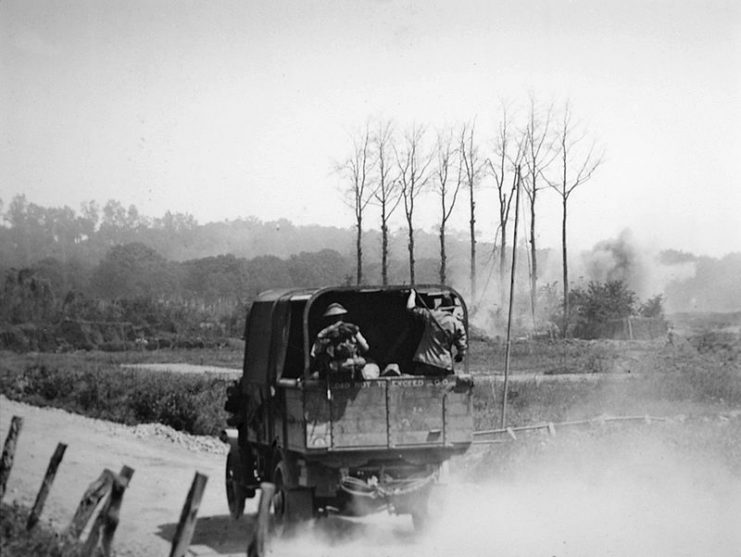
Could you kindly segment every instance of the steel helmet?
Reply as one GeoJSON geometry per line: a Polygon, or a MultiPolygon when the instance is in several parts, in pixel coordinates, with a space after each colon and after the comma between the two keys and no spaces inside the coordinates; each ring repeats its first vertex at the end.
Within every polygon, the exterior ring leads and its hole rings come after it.
{"type": "Polygon", "coordinates": [[[441,296],[440,301],[440,305],[439,303],[438,309],[452,309],[456,307],[453,295],[449,293],[446,293],[441,296]]]}
{"type": "Polygon", "coordinates": [[[330,317],[347,314],[347,310],[339,303],[331,303],[324,312],[323,317],[330,317]]]}

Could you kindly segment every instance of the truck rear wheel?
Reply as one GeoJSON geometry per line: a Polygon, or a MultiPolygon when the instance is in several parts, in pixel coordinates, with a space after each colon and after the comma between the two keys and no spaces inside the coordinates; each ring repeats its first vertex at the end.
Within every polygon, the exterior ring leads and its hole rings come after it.
{"type": "Polygon", "coordinates": [[[237,463],[238,459],[230,452],[226,462],[225,479],[226,493],[229,510],[233,519],[237,520],[244,514],[245,502],[247,496],[247,492],[243,486],[239,483],[239,472],[237,469],[237,463]]]}
{"type": "Polygon", "coordinates": [[[313,493],[310,489],[297,487],[290,483],[288,471],[285,461],[280,461],[276,467],[273,476],[273,482],[275,486],[275,493],[271,502],[272,524],[273,532],[279,536],[289,534],[300,522],[310,520],[314,514],[314,506],[313,493]]]}

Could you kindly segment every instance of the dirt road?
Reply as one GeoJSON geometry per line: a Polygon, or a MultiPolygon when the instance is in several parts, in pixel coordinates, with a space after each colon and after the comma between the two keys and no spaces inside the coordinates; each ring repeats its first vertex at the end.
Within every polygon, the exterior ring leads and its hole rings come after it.
{"type": "MultiPolygon", "coordinates": [[[[173,534],[190,484],[196,470],[209,476],[190,553],[199,556],[244,556],[252,534],[257,500],[248,500],[245,517],[236,523],[229,517],[223,488],[224,446],[219,440],[184,435],[159,425],[130,427],[71,414],[57,409],[35,407],[14,402],[0,395],[0,430],[4,439],[13,415],[24,417],[5,502],[18,501],[31,507],[50,459],[58,441],[68,445],[41,519],[51,520],[60,531],[67,526],[84,490],[106,468],[117,471],[125,464],[135,469],[134,475],[124,497],[120,522],[114,541],[117,555],[146,557],[169,554],[173,534]]],[[[375,546],[367,543],[366,536],[385,538],[390,555],[408,555],[407,549],[414,540],[414,532],[409,518],[382,515],[359,522],[341,519],[323,520],[318,532],[287,542],[274,541],[271,554],[292,557],[298,555],[347,555],[346,549],[354,547],[350,554],[376,555],[375,546]]]]}
{"type": "Polygon", "coordinates": [[[107,467],[117,472],[125,463],[136,471],[125,495],[114,545],[120,555],[166,555],[190,484],[196,471],[209,475],[209,479],[199,513],[201,520],[194,545],[195,554],[243,554],[247,541],[247,522],[235,523],[229,518],[223,493],[223,448],[217,440],[204,442],[192,437],[179,435],[165,428],[148,426],[134,428],[78,416],[54,409],[43,409],[13,402],[0,396],[0,430],[5,437],[12,415],[22,416],[24,420],[5,501],[17,500],[31,506],[38,490],[50,458],[58,442],[66,443],[68,447],[49,497],[43,516],[62,528],[66,527],[84,490],[107,467]]]}
{"type": "MultiPolygon", "coordinates": [[[[274,542],[270,554],[276,557],[404,557],[556,555],[565,556],[705,555],[741,557],[741,531],[737,528],[741,509],[741,478],[700,445],[706,433],[735,428],[735,419],[710,421],[689,433],[698,440],[698,450],[688,453],[670,441],[684,431],[681,423],[622,430],[609,438],[585,435],[541,439],[554,450],[526,455],[514,468],[497,474],[487,451],[505,448],[473,448],[463,462],[452,463],[461,473],[476,468],[477,484],[451,483],[449,490],[441,489],[434,504],[439,521],[426,536],[415,534],[409,518],[382,514],[360,519],[322,519],[293,540],[274,542]]],[[[58,440],[69,445],[42,518],[51,519],[61,528],[66,526],[83,491],[105,466],[117,471],[125,463],[136,470],[124,499],[120,523],[114,542],[118,556],[167,556],[177,520],[195,470],[209,475],[190,554],[194,555],[243,556],[254,524],[249,516],[235,523],[228,516],[223,490],[224,447],[216,440],[193,438],[159,426],[128,427],[48,409],[42,409],[12,402],[0,396],[0,430],[4,437],[13,414],[25,417],[5,501],[17,500],[31,505],[58,440]]],[[[254,501],[249,501],[247,513],[255,512],[254,501]]],[[[728,442],[734,443],[733,430],[729,430],[728,442]]]]}

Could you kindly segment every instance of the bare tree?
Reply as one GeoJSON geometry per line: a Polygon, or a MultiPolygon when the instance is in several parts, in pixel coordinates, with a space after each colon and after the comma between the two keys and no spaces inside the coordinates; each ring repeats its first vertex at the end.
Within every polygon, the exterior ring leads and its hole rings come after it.
{"type": "Polygon", "coordinates": [[[362,132],[352,138],[353,148],[352,152],[345,162],[338,169],[345,175],[349,182],[346,192],[348,204],[354,212],[356,235],[356,282],[359,286],[363,281],[363,262],[362,243],[363,221],[365,211],[373,193],[370,188],[370,172],[372,164],[370,157],[370,131],[367,124],[362,132]]]}
{"type": "Polygon", "coordinates": [[[389,231],[388,224],[389,220],[401,201],[401,194],[398,182],[392,174],[394,166],[391,159],[391,153],[394,149],[393,142],[393,127],[391,122],[380,121],[372,138],[374,149],[374,164],[376,171],[376,182],[373,194],[374,204],[378,206],[380,210],[381,238],[381,263],[382,285],[388,285],[389,231]]]}
{"type": "Polygon", "coordinates": [[[440,264],[439,279],[441,284],[447,284],[446,226],[457,200],[463,178],[462,158],[457,156],[458,162],[457,174],[454,184],[449,186],[451,167],[455,164],[456,150],[453,145],[453,134],[451,130],[446,133],[439,132],[437,137],[436,154],[437,163],[435,170],[437,180],[436,187],[440,200],[441,217],[439,230],[440,250],[440,264]]]}
{"type": "Polygon", "coordinates": [[[572,120],[570,105],[567,100],[564,107],[563,116],[558,137],[561,171],[560,179],[556,181],[548,181],[549,186],[555,190],[560,197],[562,206],[562,250],[563,292],[563,317],[562,334],[566,338],[569,313],[567,243],[567,206],[569,198],[576,188],[590,180],[596,170],[603,163],[603,154],[595,154],[596,143],[593,139],[587,148],[582,142],[586,139],[586,132],[576,130],[572,120]]]}
{"type": "Polygon", "coordinates": [[[470,278],[471,300],[475,300],[477,287],[476,282],[476,240],[475,233],[476,215],[475,211],[476,209],[475,192],[483,166],[479,156],[478,147],[474,142],[475,125],[473,124],[464,124],[461,129],[460,140],[460,153],[462,164],[464,171],[465,182],[469,193],[469,220],[470,242],[470,278]]]}
{"type": "MultiPolygon", "coordinates": [[[[498,212],[497,234],[499,238],[499,266],[500,306],[504,307],[506,293],[504,288],[506,268],[507,230],[512,200],[517,186],[517,176],[515,170],[521,159],[522,155],[523,142],[514,140],[510,127],[508,110],[506,105],[502,103],[502,117],[499,123],[493,157],[487,160],[490,171],[494,178],[497,192],[498,212]],[[508,185],[507,172],[511,172],[513,177],[511,186],[508,185]]],[[[495,236],[494,245],[495,255],[497,248],[497,240],[495,236]]]]}
{"type": "Polygon", "coordinates": [[[537,193],[548,183],[540,180],[544,171],[552,162],[557,154],[551,137],[551,124],[553,109],[552,103],[543,112],[536,107],[535,99],[531,96],[527,121],[523,135],[524,145],[524,160],[527,172],[523,185],[528,198],[530,213],[530,232],[528,241],[530,245],[530,293],[532,317],[534,323],[535,318],[537,299],[537,282],[538,278],[536,236],[536,209],[537,193]]]}
{"type": "Polygon", "coordinates": [[[427,172],[433,157],[424,153],[422,144],[425,132],[424,127],[413,124],[405,137],[401,150],[396,152],[396,159],[399,172],[399,178],[401,193],[408,230],[408,245],[410,280],[410,284],[415,284],[414,228],[413,221],[415,206],[415,200],[425,187],[429,179],[427,172]]]}

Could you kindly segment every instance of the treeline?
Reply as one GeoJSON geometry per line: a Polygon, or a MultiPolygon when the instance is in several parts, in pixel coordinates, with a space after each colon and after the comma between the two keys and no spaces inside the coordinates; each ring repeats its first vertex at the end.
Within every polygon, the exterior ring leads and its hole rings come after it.
{"type": "Polygon", "coordinates": [[[49,328],[64,322],[98,323],[96,336],[105,337],[103,324],[119,323],[123,326],[114,335],[113,341],[130,341],[166,333],[194,336],[241,336],[245,307],[260,291],[274,288],[345,283],[349,281],[350,268],[346,259],[334,250],[297,254],[284,259],[273,256],[261,256],[249,259],[225,255],[179,262],[169,261],[149,246],[136,242],[113,246],[98,264],[91,268],[86,268],[73,261],[64,261],[48,257],[21,269],[10,269],[5,271],[0,302],[0,324],[12,326],[27,324],[49,328]]]}
{"type": "Polygon", "coordinates": [[[45,207],[27,201],[25,195],[16,195],[6,204],[0,198],[0,264],[5,269],[12,267],[26,267],[45,258],[54,258],[64,262],[73,261],[81,267],[93,267],[116,245],[139,242],[148,246],[170,261],[182,261],[229,253],[239,257],[251,258],[262,255],[271,255],[283,258],[305,251],[317,251],[317,246],[342,252],[348,251],[352,241],[348,231],[326,226],[307,226],[297,227],[287,220],[263,222],[253,217],[228,221],[200,224],[189,214],[167,212],[161,217],[144,216],[133,204],[127,207],[117,200],[108,200],[103,206],[94,201],[84,202],[77,211],[69,207],[45,207]]]}
{"type": "MultiPolygon", "coordinates": [[[[87,265],[68,255],[66,260],[49,255],[22,267],[6,268],[2,276],[2,295],[0,299],[0,347],[22,351],[29,350],[89,349],[98,348],[113,350],[178,346],[188,347],[209,345],[242,335],[247,307],[259,292],[270,289],[348,284],[352,283],[352,266],[349,258],[332,249],[297,253],[284,258],[268,255],[246,258],[230,254],[178,261],[168,259],[151,247],[141,242],[131,242],[112,246],[95,265],[87,265]]],[[[434,282],[434,262],[422,265],[422,276],[434,282]]],[[[403,264],[394,265],[393,279],[403,283],[403,264]]]]}

